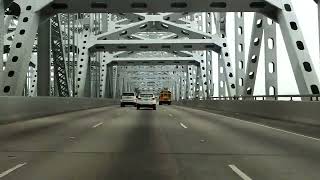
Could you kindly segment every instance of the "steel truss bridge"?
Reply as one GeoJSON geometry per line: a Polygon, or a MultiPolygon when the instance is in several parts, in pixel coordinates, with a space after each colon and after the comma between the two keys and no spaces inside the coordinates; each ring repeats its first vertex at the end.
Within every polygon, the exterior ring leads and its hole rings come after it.
{"type": "MultiPolygon", "coordinates": [[[[264,167],[273,169],[273,173],[266,175],[256,165],[258,160],[253,158],[255,165],[242,164],[242,160],[236,160],[248,173],[244,172],[234,164],[227,164],[232,173],[225,176],[215,174],[218,179],[250,179],[250,174],[257,179],[313,179],[320,177],[317,170],[320,160],[314,153],[320,151],[317,114],[320,91],[320,83],[315,64],[310,55],[292,0],[117,0],[0,0],[0,53],[0,179],[20,168],[24,168],[29,163],[22,163],[10,169],[10,162],[5,159],[2,167],[2,157],[15,152],[25,161],[33,161],[30,152],[61,153],[60,149],[55,149],[61,141],[56,139],[55,130],[63,135],[62,129],[70,133],[69,141],[75,141],[84,132],[84,128],[91,125],[89,121],[84,121],[83,116],[93,121],[93,129],[109,124],[105,129],[116,142],[130,143],[120,149],[117,144],[103,144],[99,136],[89,136],[79,144],[66,148],[66,152],[83,152],[100,153],[106,148],[108,153],[113,152],[132,151],[141,156],[142,168],[147,174],[135,174],[142,179],[177,179],[175,172],[181,171],[196,179],[201,179],[201,170],[195,168],[194,172],[185,159],[181,160],[182,169],[169,158],[162,155],[168,154],[176,156],[190,154],[211,156],[216,155],[253,157],[260,153],[266,156],[298,155],[300,159],[294,160],[284,157],[284,161],[273,161],[280,164],[278,169],[263,163],[264,167]],[[123,92],[146,91],[157,94],[165,88],[172,92],[175,107],[162,107],[156,114],[130,109],[116,109],[113,105],[117,104],[123,92]],[[283,39],[286,50],[290,63],[285,67],[292,70],[299,93],[295,95],[279,95],[278,39],[283,39]],[[255,89],[260,80],[258,66],[263,63],[265,94],[256,96],[255,89]],[[191,134],[183,134],[183,139],[171,129],[173,121],[177,121],[178,126],[184,130],[189,130],[191,134]],[[281,174],[278,170],[290,164],[286,172],[296,172],[298,163],[305,173],[299,171],[295,176],[281,174]],[[82,110],[70,114],[54,116],[39,122],[33,119],[77,110],[82,110]],[[249,13],[253,13],[252,28],[244,25],[249,13]],[[71,123],[61,119],[81,119],[74,123],[79,129],[71,129],[71,123]],[[153,169],[170,174],[153,174],[147,169],[150,162],[153,169]],[[234,123],[232,119],[218,115],[217,111],[241,120],[234,123]],[[119,122],[110,121],[104,122],[101,116],[119,120],[119,122]],[[193,148],[185,151],[186,145],[178,144],[180,140],[193,148]],[[227,26],[230,20],[227,16],[233,15],[232,27],[227,26]],[[282,125],[283,122],[292,122],[302,125],[282,125]],[[216,130],[219,140],[212,134],[205,134],[216,130]],[[234,141],[234,145],[227,145],[221,138],[230,142],[234,141]],[[131,144],[125,135],[133,135],[131,144]],[[148,152],[162,154],[149,157],[148,152]],[[125,134],[118,135],[117,127],[125,134]],[[250,37],[250,44],[246,44],[246,37],[250,37]],[[210,111],[212,115],[195,109],[210,111]],[[211,117],[217,121],[210,125],[211,117]],[[230,28],[234,29],[233,35],[228,32],[230,28]],[[249,122],[241,125],[243,118],[249,122]],[[234,42],[230,43],[230,36],[234,37],[234,42]],[[57,144],[45,144],[51,140],[57,144]],[[24,130],[15,121],[22,123],[24,130]],[[137,133],[128,127],[137,128],[137,133]],[[196,139],[207,135],[207,139],[196,139]],[[214,149],[218,143],[221,149],[214,149]],[[109,106],[101,109],[91,108],[109,106]],[[164,122],[156,120],[165,118],[164,122]],[[167,140],[162,133],[166,134],[167,140]]],[[[119,170],[126,162],[139,161],[138,157],[114,157],[120,161],[111,161],[108,175],[95,176],[99,179],[110,177],[116,179],[129,179],[136,176],[127,176],[119,170]]],[[[54,160],[37,164],[40,170],[39,179],[46,179],[45,172],[55,179],[72,178],[81,178],[94,179],[95,175],[78,172],[80,177],[71,175],[59,176],[49,169],[60,159],[52,155],[54,160]]],[[[73,156],[65,163],[80,169],[82,161],[73,156]]],[[[27,172],[23,172],[26,178],[34,179],[35,170],[31,168],[27,172]]],[[[127,173],[133,175],[139,168],[129,164],[127,173]]],[[[203,165],[198,157],[194,159],[199,168],[203,165]]],[[[13,179],[22,178],[18,174],[14,174],[13,179]]],[[[318,7],[319,1],[315,0],[313,5],[318,7]]],[[[101,165],[95,164],[89,160],[94,168],[101,165]]],[[[222,159],[224,163],[235,159],[222,159]]],[[[214,164],[219,171],[226,171],[214,164]]],[[[204,160],[208,164],[213,162],[204,160]]]]}
{"type": "Polygon", "coordinates": [[[139,88],[142,82],[148,83],[157,82],[159,88],[169,88],[174,94],[174,99],[204,99],[215,96],[249,96],[254,94],[259,61],[264,61],[265,67],[265,83],[266,95],[278,95],[277,40],[277,34],[276,25],[280,27],[300,94],[319,94],[319,82],[296,16],[290,1],[261,0],[257,1],[245,0],[235,2],[223,1],[215,2],[205,1],[196,4],[192,1],[174,2],[169,1],[159,2],[144,2],[88,1],[80,3],[76,1],[54,1],[47,0],[42,2],[34,1],[3,1],[2,8],[5,16],[1,32],[4,37],[4,59],[0,63],[4,70],[1,76],[1,96],[44,96],[117,98],[121,92],[139,88]],[[246,30],[244,24],[245,12],[254,12],[251,38],[248,57],[246,55],[245,34],[246,30]],[[235,40],[234,44],[227,44],[228,35],[226,31],[226,12],[234,12],[234,18],[235,40]],[[235,59],[231,59],[231,54],[229,50],[231,46],[235,47],[235,59]],[[262,43],[264,43],[265,57],[260,57],[262,43]],[[213,73],[217,71],[218,81],[214,81],[213,73]],[[186,13],[188,12],[208,12],[206,13],[186,13]]]}

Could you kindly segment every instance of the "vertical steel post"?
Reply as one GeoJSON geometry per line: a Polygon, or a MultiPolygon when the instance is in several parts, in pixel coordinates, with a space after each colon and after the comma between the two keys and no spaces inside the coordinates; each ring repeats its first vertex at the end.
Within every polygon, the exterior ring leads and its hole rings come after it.
{"type": "MultiPolygon", "coordinates": [[[[213,96],[214,92],[214,87],[212,71],[213,71],[213,65],[212,67],[213,61],[213,51],[208,50],[207,52],[206,50],[206,83],[207,87],[206,91],[207,97],[208,98],[212,96],[213,96]]],[[[206,15],[205,17],[206,21],[205,20],[206,26],[206,32],[210,34],[213,34],[213,14],[212,12],[205,13],[206,15]]]]}
{"type": "Polygon", "coordinates": [[[276,23],[270,19],[269,19],[265,17],[264,20],[264,28],[265,58],[265,87],[266,95],[278,95],[278,74],[277,69],[278,71],[277,64],[277,38],[276,23]]]}
{"type": "Polygon", "coordinates": [[[5,0],[0,0],[0,82],[1,80],[3,68],[3,58],[4,48],[3,50],[4,44],[5,27],[4,22],[4,3],[3,1],[5,0]]]}
{"type": "Polygon", "coordinates": [[[319,37],[319,50],[320,48],[320,1],[318,0],[317,4],[318,8],[318,23],[319,37]]]}
{"type": "Polygon", "coordinates": [[[75,14],[74,13],[73,18],[72,26],[73,32],[72,30],[73,34],[73,41],[72,45],[73,43],[72,50],[72,95],[74,98],[75,94],[75,85],[76,81],[75,68],[76,67],[75,63],[75,59],[76,49],[75,50],[76,45],[75,40],[76,42],[75,35],[76,35],[75,30],[76,32],[75,27],[76,19],[77,15],[75,14]]]}
{"type": "Polygon", "coordinates": [[[70,73],[71,73],[70,68],[70,50],[71,40],[70,33],[71,35],[70,24],[70,13],[68,13],[67,16],[67,39],[68,37],[67,42],[67,65],[66,69],[68,73],[68,78],[69,80],[71,76],[70,73]]]}
{"type": "Polygon", "coordinates": [[[242,95],[249,95],[249,96],[254,94],[255,85],[257,74],[258,65],[260,57],[261,48],[263,33],[263,29],[264,19],[263,15],[259,14],[260,13],[255,13],[253,21],[252,29],[250,46],[248,58],[246,68],[245,85],[245,89],[244,87],[242,95]]]}
{"type": "Polygon", "coordinates": [[[236,95],[238,96],[243,95],[242,93],[244,88],[245,68],[245,38],[244,13],[242,12],[236,12],[234,17],[235,19],[235,62],[236,82],[236,95]]]}
{"type": "Polygon", "coordinates": [[[39,25],[38,36],[38,61],[37,68],[38,72],[37,91],[37,95],[40,96],[50,96],[50,45],[50,20],[46,20],[45,22],[39,25]]]}
{"type": "Polygon", "coordinates": [[[220,53],[218,56],[218,76],[219,92],[219,97],[222,97],[226,96],[226,86],[225,88],[226,84],[225,73],[224,63],[222,58],[222,54],[220,53]]]}

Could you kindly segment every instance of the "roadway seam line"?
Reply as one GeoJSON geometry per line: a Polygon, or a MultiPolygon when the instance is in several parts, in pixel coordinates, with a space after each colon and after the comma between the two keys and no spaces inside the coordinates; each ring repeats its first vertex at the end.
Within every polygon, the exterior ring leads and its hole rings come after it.
{"type": "Polygon", "coordinates": [[[234,165],[229,165],[230,168],[240,177],[244,180],[253,180],[238,168],[234,165]]]}
{"type": "Polygon", "coordinates": [[[16,170],[26,165],[28,163],[23,163],[19,164],[11,168],[6,171],[5,171],[0,174],[0,178],[2,178],[6,176],[16,170]]]}
{"type": "Polygon", "coordinates": [[[286,133],[291,134],[302,137],[309,139],[315,140],[316,141],[320,141],[320,139],[304,135],[300,134],[285,130],[277,128],[276,128],[269,126],[261,124],[248,121],[239,119],[232,118],[232,119],[237,120],[248,123],[248,124],[252,124],[263,127],[275,130],[286,133]]]}
{"type": "Polygon", "coordinates": [[[180,126],[181,126],[186,129],[189,128],[187,126],[180,122],[180,126]]]}
{"type": "Polygon", "coordinates": [[[95,125],[91,128],[96,128],[102,125],[104,123],[99,123],[95,125]]]}

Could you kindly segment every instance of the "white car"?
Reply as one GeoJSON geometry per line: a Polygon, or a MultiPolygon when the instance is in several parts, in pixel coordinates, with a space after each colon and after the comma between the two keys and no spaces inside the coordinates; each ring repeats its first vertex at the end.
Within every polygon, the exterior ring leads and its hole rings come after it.
{"type": "Polygon", "coordinates": [[[138,110],[142,107],[146,107],[153,108],[153,110],[156,110],[156,96],[155,98],[154,94],[150,93],[143,93],[139,95],[137,101],[137,110],[138,110]]]}
{"type": "Polygon", "coordinates": [[[136,97],[135,93],[129,92],[125,93],[122,94],[120,102],[121,102],[121,107],[125,107],[127,105],[132,105],[136,106],[136,97]]]}

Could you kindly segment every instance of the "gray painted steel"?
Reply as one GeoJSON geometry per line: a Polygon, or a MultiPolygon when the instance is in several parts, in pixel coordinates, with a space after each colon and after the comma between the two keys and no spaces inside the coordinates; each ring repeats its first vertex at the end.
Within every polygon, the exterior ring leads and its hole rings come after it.
{"type": "MultiPolygon", "coordinates": [[[[36,58],[40,61],[37,61],[38,77],[39,75],[37,82],[37,95],[40,96],[50,96],[50,69],[51,65],[50,46],[51,41],[50,38],[50,20],[47,20],[47,21],[39,25],[38,42],[38,58],[36,58]]],[[[54,52],[52,53],[56,53],[58,52],[54,52]]]]}

